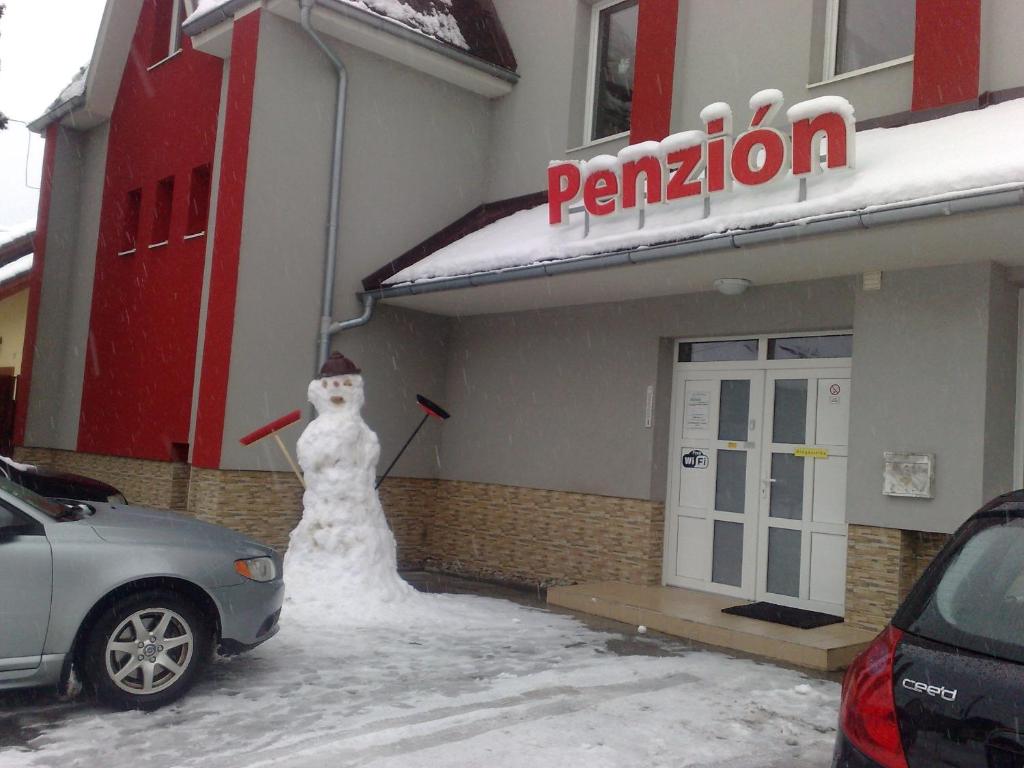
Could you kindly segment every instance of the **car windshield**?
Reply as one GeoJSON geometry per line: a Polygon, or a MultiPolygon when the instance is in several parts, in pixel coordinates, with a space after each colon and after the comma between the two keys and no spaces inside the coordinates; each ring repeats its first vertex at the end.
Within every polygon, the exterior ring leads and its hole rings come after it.
{"type": "Polygon", "coordinates": [[[1010,660],[1024,663],[1024,519],[1017,517],[999,517],[968,538],[953,556],[926,599],[921,603],[917,617],[909,622],[907,628],[910,632],[941,642],[1010,660]]]}
{"type": "Polygon", "coordinates": [[[0,490],[20,500],[54,519],[59,519],[67,515],[68,506],[51,500],[5,478],[0,477],[0,490]]]}

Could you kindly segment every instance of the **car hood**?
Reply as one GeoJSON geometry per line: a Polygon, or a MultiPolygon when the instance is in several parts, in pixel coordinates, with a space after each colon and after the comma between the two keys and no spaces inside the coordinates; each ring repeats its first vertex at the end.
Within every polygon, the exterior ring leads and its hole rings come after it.
{"type": "Polygon", "coordinates": [[[234,531],[173,512],[144,507],[90,503],[95,513],[83,520],[103,539],[112,543],[136,542],[140,543],[185,545],[193,547],[229,547],[243,555],[257,556],[272,553],[271,548],[254,541],[234,531]]]}

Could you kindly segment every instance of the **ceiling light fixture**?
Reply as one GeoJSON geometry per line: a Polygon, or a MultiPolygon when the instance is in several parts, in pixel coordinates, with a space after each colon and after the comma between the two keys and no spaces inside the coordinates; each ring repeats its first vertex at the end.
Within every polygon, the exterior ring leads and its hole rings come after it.
{"type": "Polygon", "coordinates": [[[724,295],[731,296],[737,296],[743,294],[752,284],[750,280],[743,278],[728,277],[716,279],[713,284],[715,290],[724,295]]]}

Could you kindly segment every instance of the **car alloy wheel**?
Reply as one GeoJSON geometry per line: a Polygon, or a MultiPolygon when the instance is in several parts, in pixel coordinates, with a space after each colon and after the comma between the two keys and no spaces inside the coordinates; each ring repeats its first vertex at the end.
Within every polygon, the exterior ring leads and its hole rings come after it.
{"type": "Polygon", "coordinates": [[[148,695],[160,692],[175,684],[186,671],[192,661],[195,643],[192,629],[185,617],[167,608],[147,608],[136,611],[122,621],[107,639],[104,656],[107,673],[112,683],[125,692],[136,695],[148,695]]]}

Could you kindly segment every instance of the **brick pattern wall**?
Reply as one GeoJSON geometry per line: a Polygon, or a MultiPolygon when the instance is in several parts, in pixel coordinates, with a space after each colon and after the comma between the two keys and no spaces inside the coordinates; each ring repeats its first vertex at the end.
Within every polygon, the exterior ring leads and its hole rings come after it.
{"type": "Polygon", "coordinates": [[[921,574],[947,540],[948,535],[850,524],[848,537],[846,598],[846,623],[877,632],[888,622],[921,574]]]}
{"type": "Polygon", "coordinates": [[[39,465],[61,471],[84,475],[110,484],[119,489],[131,503],[181,511],[186,511],[189,480],[189,465],[182,463],[154,461],[83,453],[54,449],[17,447],[14,455],[18,461],[39,465]]]}
{"type": "Polygon", "coordinates": [[[250,471],[216,470],[192,467],[188,496],[188,512],[199,519],[224,526],[245,534],[282,552],[287,548],[289,534],[301,517],[303,488],[293,473],[250,471]]]}
{"type": "Polygon", "coordinates": [[[443,571],[508,582],[536,585],[615,580],[639,584],[659,584],[661,576],[663,503],[657,502],[456,481],[439,481],[436,507],[428,535],[429,566],[443,571]]]}

